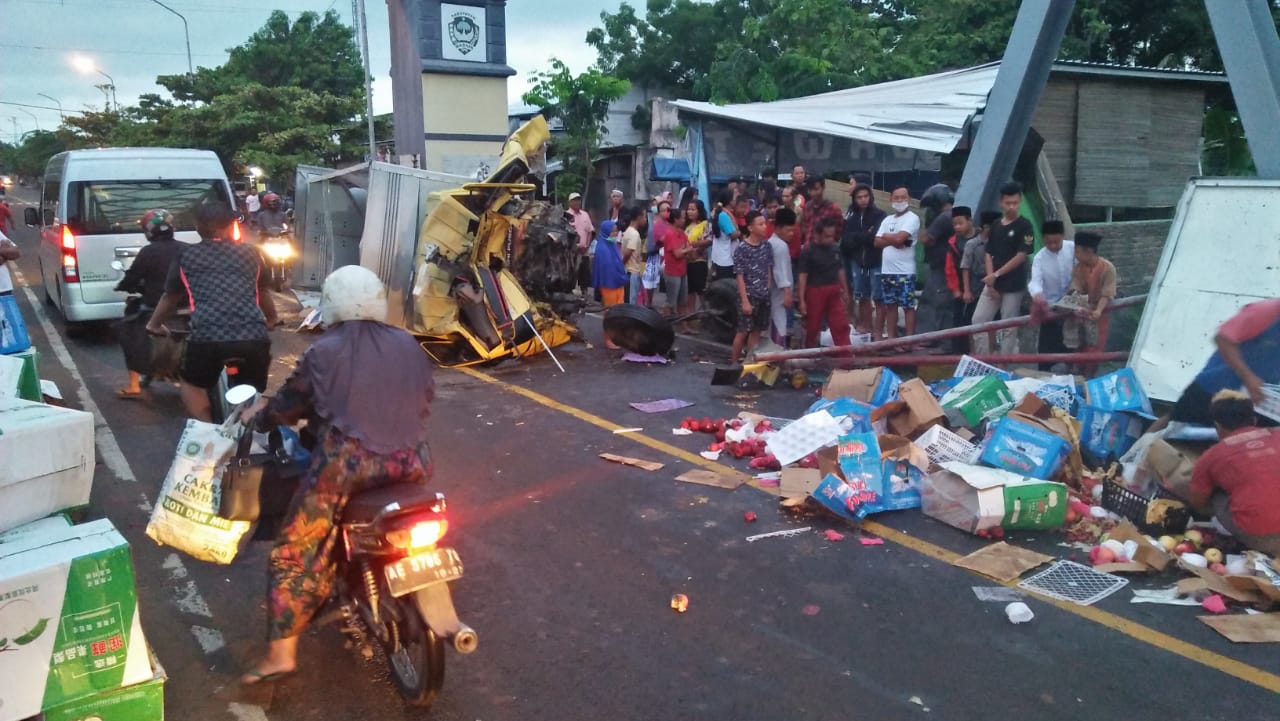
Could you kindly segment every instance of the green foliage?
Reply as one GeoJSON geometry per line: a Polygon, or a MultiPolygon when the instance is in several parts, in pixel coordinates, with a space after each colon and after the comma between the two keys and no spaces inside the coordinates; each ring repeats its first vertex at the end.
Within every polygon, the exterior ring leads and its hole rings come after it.
{"type": "MultiPolygon", "coordinates": [[[[597,65],[605,72],[683,98],[721,102],[764,101],[801,96],[995,61],[1002,57],[1020,3],[1007,0],[648,0],[643,16],[627,2],[615,13],[601,13],[601,26],[590,31],[585,39],[598,51],[597,65]]],[[[1061,58],[1140,65],[1220,70],[1221,62],[1202,0],[1078,0],[1060,54],[1061,58]]],[[[1280,3],[1272,2],[1273,13],[1280,17],[1280,3]]]]}
{"type": "Polygon", "coordinates": [[[66,149],[58,134],[52,131],[34,131],[26,134],[19,145],[0,144],[0,166],[9,172],[28,177],[36,177],[42,174],[49,157],[66,149]]]}
{"type": "Polygon", "coordinates": [[[563,160],[565,169],[557,185],[557,195],[565,195],[576,190],[585,194],[592,167],[592,157],[598,150],[606,132],[605,124],[610,103],[620,98],[628,92],[630,83],[604,73],[595,68],[575,76],[565,64],[557,58],[552,58],[550,70],[535,73],[533,86],[523,96],[523,102],[539,107],[546,117],[560,119],[564,126],[564,133],[553,140],[551,151],[563,160]]]}
{"type": "MultiPolygon", "coordinates": [[[[362,158],[367,149],[362,68],[351,33],[335,12],[301,14],[292,23],[283,11],[277,11],[245,43],[229,50],[229,61],[216,68],[201,67],[192,75],[167,75],[156,79],[173,97],[150,94],[141,96],[137,105],[121,108],[119,112],[92,112],[66,118],[55,139],[67,147],[147,146],[204,148],[216,151],[230,174],[239,175],[245,165],[258,165],[275,184],[290,185],[297,164],[334,165],[362,158]]],[[[382,137],[390,134],[384,119],[382,137]]],[[[47,154],[37,164],[42,170],[47,154]]]]}

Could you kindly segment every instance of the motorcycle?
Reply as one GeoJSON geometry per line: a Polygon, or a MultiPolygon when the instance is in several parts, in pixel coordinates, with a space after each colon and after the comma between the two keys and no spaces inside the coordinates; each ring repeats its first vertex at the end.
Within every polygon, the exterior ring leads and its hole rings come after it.
{"type": "MultiPolygon", "coordinates": [[[[343,633],[362,649],[368,632],[383,650],[399,693],[412,705],[428,708],[439,695],[444,679],[446,641],[460,654],[470,654],[478,648],[478,633],[458,619],[449,585],[463,576],[463,565],[457,550],[440,544],[450,528],[445,495],[416,484],[393,484],[364,491],[351,496],[340,517],[341,545],[335,552],[335,586],[325,608],[316,619],[317,627],[341,622],[343,633]]],[[[252,387],[237,386],[226,393],[227,404],[241,408],[257,399],[252,387]]]]}
{"type": "Polygon", "coordinates": [[[263,229],[260,238],[260,248],[266,262],[272,289],[278,292],[285,290],[288,285],[288,272],[297,254],[294,247],[288,224],[263,229]]]}

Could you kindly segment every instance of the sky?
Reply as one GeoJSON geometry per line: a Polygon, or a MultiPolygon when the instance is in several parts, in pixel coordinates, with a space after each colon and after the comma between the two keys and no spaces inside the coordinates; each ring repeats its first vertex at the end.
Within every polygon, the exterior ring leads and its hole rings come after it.
{"type": "MultiPolygon", "coordinates": [[[[11,143],[16,129],[19,136],[38,127],[49,131],[59,123],[58,102],[64,110],[102,109],[106,97],[95,85],[108,80],[98,73],[82,74],[72,67],[70,57],[78,53],[93,58],[99,68],[113,79],[120,105],[134,104],[140,94],[165,91],[154,83],[158,75],[186,72],[186,54],[181,20],[150,0],[0,0],[4,33],[0,37],[0,101],[37,106],[24,108],[0,103],[0,139],[11,143]]],[[[595,51],[585,44],[585,34],[598,24],[601,11],[615,11],[622,0],[507,0],[508,64],[519,73],[508,81],[508,100],[517,104],[532,72],[546,68],[553,54],[566,62],[574,72],[584,71],[595,59],[595,51]]],[[[306,10],[336,9],[346,24],[351,25],[352,0],[206,0],[164,0],[165,4],[184,15],[189,23],[192,65],[214,67],[225,62],[227,49],[242,43],[263,24],[275,8],[294,16],[306,10]]],[[[366,0],[375,114],[391,111],[389,38],[386,0],[366,0]]]]}

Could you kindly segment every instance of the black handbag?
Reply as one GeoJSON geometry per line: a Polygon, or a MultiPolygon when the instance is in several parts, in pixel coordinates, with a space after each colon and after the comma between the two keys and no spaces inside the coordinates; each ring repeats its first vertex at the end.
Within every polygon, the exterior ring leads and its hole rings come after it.
{"type": "Polygon", "coordinates": [[[218,517],[229,520],[254,522],[264,518],[277,518],[284,515],[300,480],[302,469],[283,447],[282,435],[277,428],[268,433],[268,453],[251,453],[253,433],[246,428],[237,444],[236,451],[223,473],[218,517]]]}

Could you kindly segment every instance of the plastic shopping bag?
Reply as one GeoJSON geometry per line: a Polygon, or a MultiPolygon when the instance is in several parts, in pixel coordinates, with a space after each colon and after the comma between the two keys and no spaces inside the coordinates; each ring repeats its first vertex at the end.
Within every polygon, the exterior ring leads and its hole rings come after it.
{"type": "Polygon", "coordinates": [[[174,460],[166,476],[146,530],[147,535],[160,544],[170,546],[200,560],[221,564],[229,564],[249,540],[252,523],[247,521],[231,521],[217,516],[221,498],[221,480],[226,463],[232,456],[242,428],[235,420],[219,425],[189,419],[177,446],[174,460]]]}
{"type": "Polygon", "coordinates": [[[15,297],[11,294],[0,295],[0,353],[9,354],[21,352],[31,347],[27,329],[15,297]]]}

